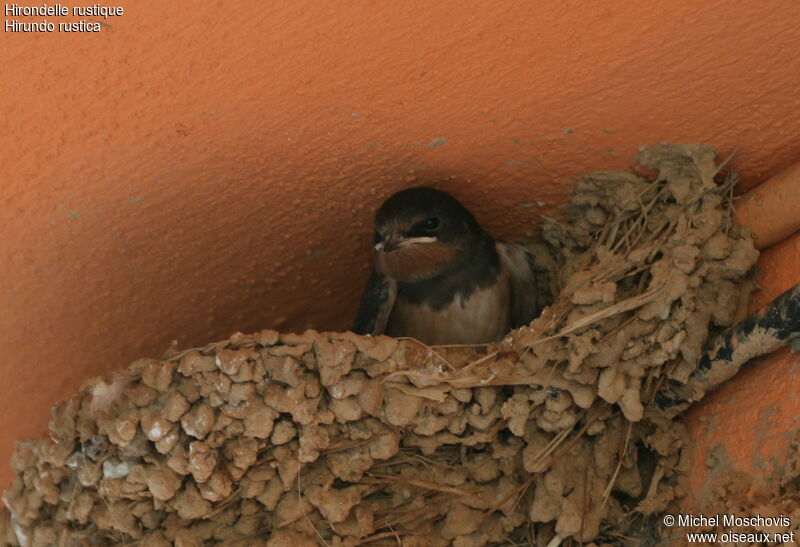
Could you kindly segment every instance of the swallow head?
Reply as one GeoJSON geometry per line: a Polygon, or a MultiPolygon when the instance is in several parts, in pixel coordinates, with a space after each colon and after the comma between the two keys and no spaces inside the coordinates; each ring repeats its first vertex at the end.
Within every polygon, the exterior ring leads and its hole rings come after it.
{"type": "Polygon", "coordinates": [[[398,192],[385,201],[374,216],[376,269],[400,282],[417,282],[432,278],[452,270],[469,257],[470,250],[487,236],[470,212],[464,206],[448,193],[428,187],[415,187],[398,192]]]}

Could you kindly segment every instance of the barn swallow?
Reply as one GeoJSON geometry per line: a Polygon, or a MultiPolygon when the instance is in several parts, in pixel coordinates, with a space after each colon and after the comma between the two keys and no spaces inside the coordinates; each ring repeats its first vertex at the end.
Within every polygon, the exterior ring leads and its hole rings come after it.
{"type": "Polygon", "coordinates": [[[411,337],[430,345],[459,344],[478,344],[500,340],[511,329],[527,324],[538,315],[532,257],[527,249],[519,245],[495,240],[482,228],[469,210],[448,193],[428,187],[414,187],[394,194],[384,202],[375,215],[374,268],[366,287],[352,331],[359,334],[386,334],[397,337],[411,337]]]}

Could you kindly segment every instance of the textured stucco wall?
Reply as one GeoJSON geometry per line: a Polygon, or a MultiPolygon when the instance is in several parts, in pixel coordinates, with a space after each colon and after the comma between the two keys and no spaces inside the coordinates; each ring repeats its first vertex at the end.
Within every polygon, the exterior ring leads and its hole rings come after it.
{"type": "MultiPolygon", "coordinates": [[[[787,165],[797,153],[800,113],[800,4],[792,0],[774,1],[768,9],[754,3],[731,1],[476,2],[459,0],[391,2],[209,2],[120,1],[127,13],[98,34],[1,34],[0,145],[0,400],[0,462],[7,462],[13,439],[43,434],[51,404],[76,388],[85,377],[105,373],[137,357],[159,354],[173,338],[184,347],[263,327],[343,329],[349,324],[368,267],[370,214],[386,195],[406,185],[435,182],[461,196],[496,236],[516,237],[565,196],[575,176],[591,170],[626,167],[638,146],[657,140],[710,142],[726,153],[741,145],[735,163],[750,186],[787,165]]],[[[9,477],[6,464],[0,464],[0,485],[9,477]]]]}

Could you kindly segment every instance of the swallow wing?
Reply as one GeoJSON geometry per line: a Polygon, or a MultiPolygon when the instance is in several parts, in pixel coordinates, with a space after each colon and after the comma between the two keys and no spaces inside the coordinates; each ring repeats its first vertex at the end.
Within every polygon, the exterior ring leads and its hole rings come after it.
{"type": "Polygon", "coordinates": [[[509,275],[511,286],[511,328],[517,328],[529,324],[540,312],[537,300],[536,279],[533,267],[533,254],[525,247],[516,243],[497,242],[497,250],[503,267],[509,275]]]}
{"type": "Polygon", "coordinates": [[[397,284],[395,280],[383,274],[373,271],[367,283],[352,331],[357,334],[379,335],[384,333],[390,313],[394,304],[397,292],[397,284]]]}

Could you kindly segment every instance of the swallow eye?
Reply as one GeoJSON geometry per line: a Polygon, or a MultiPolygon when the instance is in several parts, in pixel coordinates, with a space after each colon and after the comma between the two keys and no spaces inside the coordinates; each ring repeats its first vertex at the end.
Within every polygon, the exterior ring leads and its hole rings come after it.
{"type": "Polygon", "coordinates": [[[423,223],[423,229],[428,232],[435,232],[439,229],[440,225],[440,219],[437,217],[432,217],[427,219],[423,223]]]}

